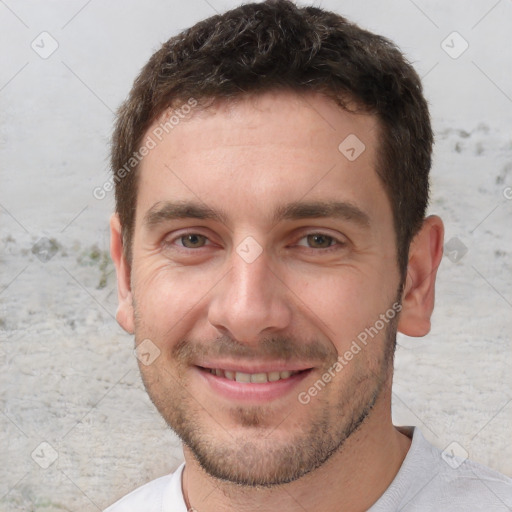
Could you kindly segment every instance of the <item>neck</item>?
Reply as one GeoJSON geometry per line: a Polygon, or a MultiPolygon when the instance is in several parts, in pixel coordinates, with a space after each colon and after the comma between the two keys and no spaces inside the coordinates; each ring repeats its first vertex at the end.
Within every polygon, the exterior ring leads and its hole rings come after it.
{"type": "Polygon", "coordinates": [[[186,465],[184,470],[182,485],[188,509],[204,512],[212,512],[220,510],[235,510],[239,512],[273,512],[277,509],[283,512],[295,511],[299,508],[306,510],[321,510],[325,512],[359,512],[367,509],[377,501],[394,479],[410,447],[410,439],[396,429],[392,424],[388,397],[382,396],[370,415],[360,427],[347,439],[342,448],[320,467],[294,482],[269,488],[259,488],[245,487],[229,482],[221,481],[204,472],[188,448],[184,447],[186,465]]]}

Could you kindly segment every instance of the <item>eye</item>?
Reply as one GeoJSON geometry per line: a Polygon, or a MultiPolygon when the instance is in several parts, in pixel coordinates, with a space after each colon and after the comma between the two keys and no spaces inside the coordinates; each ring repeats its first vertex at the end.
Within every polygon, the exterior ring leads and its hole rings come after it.
{"type": "Polygon", "coordinates": [[[337,249],[342,247],[346,244],[344,242],[324,233],[311,233],[303,237],[302,237],[297,245],[305,246],[305,244],[299,242],[303,240],[306,240],[307,247],[312,249],[327,250],[332,249],[330,248],[337,249]]]}
{"type": "Polygon", "coordinates": [[[197,233],[189,232],[190,233],[185,233],[175,238],[169,240],[165,240],[164,243],[167,246],[177,246],[178,248],[191,249],[198,249],[204,247],[209,239],[205,236],[197,233]]]}
{"type": "MultiPolygon", "coordinates": [[[[298,246],[302,246],[319,252],[340,249],[346,245],[345,242],[330,235],[319,232],[310,233],[299,239],[298,246]]],[[[209,240],[207,236],[197,233],[189,232],[164,242],[167,247],[172,246],[188,250],[199,249],[208,245],[209,240]]]]}
{"type": "Polygon", "coordinates": [[[199,234],[193,233],[182,235],[182,236],[178,238],[182,243],[184,247],[192,249],[197,248],[203,247],[208,239],[207,237],[199,234]]]}

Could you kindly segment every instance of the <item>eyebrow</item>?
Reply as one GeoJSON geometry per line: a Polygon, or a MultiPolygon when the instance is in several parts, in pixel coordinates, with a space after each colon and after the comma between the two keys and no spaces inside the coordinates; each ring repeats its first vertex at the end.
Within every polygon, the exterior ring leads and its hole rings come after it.
{"type": "Polygon", "coordinates": [[[146,213],[144,217],[144,223],[147,227],[151,228],[166,221],[191,218],[196,219],[203,219],[214,220],[226,224],[227,222],[227,216],[223,211],[213,209],[203,204],[192,201],[180,201],[176,202],[165,201],[155,203],[146,213]]]}
{"type": "MultiPolygon", "coordinates": [[[[297,201],[278,206],[271,219],[272,225],[284,220],[296,220],[312,218],[335,218],[350,221],[362,227],[368,228],[370,224],[370,218],[368,214],[352,203],[339,201],[317,201],[303,202],[297,201]]],[[[149,228],[153,228],[162,223],[173,220],[186,219],[196,219],[217,221],[227,225],[229,220],[226,212],[220,209],[214,209],[204,204],[193,201],[180,201],[176,202],[165,201],[154,204],[146,213],[144,217],[144,225],[149,228]]]]}
{"type": "Polygon", "coordinates": [[[363,227],[370,227],[370,216],[351,202],[333,201],[294,202],[279,206],[276,210],[273,217],[273,222],[276,223],[282,220],[297,220],[311,218],[333,218],[351,221],[363,227]]]}

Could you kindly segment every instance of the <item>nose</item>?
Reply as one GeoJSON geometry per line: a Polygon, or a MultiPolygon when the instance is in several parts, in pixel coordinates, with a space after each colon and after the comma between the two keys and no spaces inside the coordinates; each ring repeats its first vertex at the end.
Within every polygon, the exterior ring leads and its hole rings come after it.
{"type": "Polygon", "coordinates": [[[290,325],[292,314],[290,306],[291,293],[283,278],[276,269],[270,267],[269,259],[264,251],[252,262],[247,261],[234,250],[231,259],[231,269],[215,288],[209,305],[208,318],[209,322],[223,334],[228,335],[241,343],[254,345],[260,342],[263,335],[267,336],[284,329],[290,325]]]}

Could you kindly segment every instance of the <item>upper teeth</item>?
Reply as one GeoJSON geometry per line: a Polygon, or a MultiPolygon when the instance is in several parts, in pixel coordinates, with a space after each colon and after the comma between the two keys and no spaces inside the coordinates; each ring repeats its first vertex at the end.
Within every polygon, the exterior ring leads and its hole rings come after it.
{"type": "Polygon", "coordinates": [[[208,371],[217,376],[226,378],[230,380],[236,380],[237,382],[254,383],[260,383],[273,382],[282,379],[287,379],[292,375],[298,373],[297,371],[276,371],[265,373],[254,373],[252,374],[240,372],[236,372],[219,369],[211,369],[208,371]]]}

